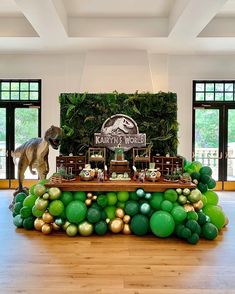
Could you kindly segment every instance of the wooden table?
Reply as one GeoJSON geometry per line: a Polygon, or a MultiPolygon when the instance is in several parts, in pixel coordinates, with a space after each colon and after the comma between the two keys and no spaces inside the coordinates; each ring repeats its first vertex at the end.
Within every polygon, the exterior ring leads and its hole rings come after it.
{"type": "Polygon", "coordinates": [[[189,188],[191,189],[197,186],[192,183],[172,182],[168,182],[161,180],[154,182],[145,181],[144,183],[132,180],[128,181],[113,181],[109,180],[104,182],[98,182],[97,180],[91,181],[81,181],[79,178],[75,181],[65,182],[53,184],[49,184],[49,183],[44,186],[49,187],[53,187],[55,186],[59,188],[63,191],[87,191],[85,192],[94,191],[98,192],[101,191],[107,192],[110,191],[127,191],[131,192],[135,191],[140,188],[147,192],[162,192],[170,188],[176,189],[177,188],[189,188]]]}

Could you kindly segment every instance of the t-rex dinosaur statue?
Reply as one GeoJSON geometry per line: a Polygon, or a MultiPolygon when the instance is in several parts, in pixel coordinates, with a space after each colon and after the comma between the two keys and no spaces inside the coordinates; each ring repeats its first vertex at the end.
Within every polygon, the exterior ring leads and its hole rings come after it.
{"type": "MultiPolygon", "coordinates": [[[[62,130],[58,127],[52,125],[45,133],[44,138],[33,138],[29,140],[23,144],[21,146],[17,147],[15,151],[11,153],[14,162],[16,165],[16,159],[19,158],[18,167],[18,179],[19,185],[14,194],[15,195],[21,191],[24,191],[23,184],[24,174],[28,166],[31,173],[36,175],[36,172],[32,169],[34,168],[36,169],[40,180],[45,179],[49,171],[48,157],[49,151],[49,144],[54,149],[58,149],[61,143],[62,135],[62,130]]],[[[13,201],[10,207],[12,207],[14,203],[14,198],[13,201]]]]}

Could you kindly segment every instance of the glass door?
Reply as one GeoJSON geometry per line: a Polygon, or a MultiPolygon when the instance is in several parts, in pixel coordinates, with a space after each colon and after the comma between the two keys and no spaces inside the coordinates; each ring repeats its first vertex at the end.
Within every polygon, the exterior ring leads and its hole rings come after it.
{"type": "Polygon", "coordinates": [[[221,110],[218,108],[209,109],[203,108],[195,108],[194,111],[195,122],[194,127],[194,150],[193,154],[194,160],[199,161],[206,166],[210,166],[213,172],[213,177],[216,181],[221,180],[222,175],[220,171],[221,167],[222,155],[221,142],[222,138],[220,136],[220,114],[221,110]]]}
{"type": "Polygon", "coordinates": [[[7,173],[7,155],[6,136],[6,108],[0,108],[0,179],[6,179],[7,173]]]}
{"type": "MultiPolygon", "coordinates": [[[[14,136],[14,150],[21,145],[27,141],[32,138],[38,137],[39,123],[39,109],[34,107],[35,108],[29,108],[17,107],[16,109],[15,107],[14,120],[15,124],[14,129],[15,129],[14,136]]],[[[32,175],[28,167],[25,173],[25,179],[38,179],[37,175],[32,175]]],[[[15,169],[15,178],[17,178],[17,169],[15,169]]]]}

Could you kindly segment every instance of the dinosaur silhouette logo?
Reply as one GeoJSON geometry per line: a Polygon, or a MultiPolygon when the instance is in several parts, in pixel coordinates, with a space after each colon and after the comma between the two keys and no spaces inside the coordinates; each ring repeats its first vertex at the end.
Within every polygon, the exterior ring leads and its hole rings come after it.
{"type": "Polygon", "coordinates": [[[117,146],[123,147],[125,152],[133,147],[140,147],[146,146],[146,134],[140,134],[138,127],[135,121],[130,117],[126,115],[122,114],[116,114],[107,119],[103,124],[101,129],[101,133],[94,133],[94,142],[96,146],[101,146],[106,147],[114,151],[117,146]]]}

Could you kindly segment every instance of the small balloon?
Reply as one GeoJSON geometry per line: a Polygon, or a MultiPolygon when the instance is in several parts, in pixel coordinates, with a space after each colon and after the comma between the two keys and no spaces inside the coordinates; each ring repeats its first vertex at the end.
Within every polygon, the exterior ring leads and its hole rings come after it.
{"type": "Polygon", "coordinates": [[[123,218],[125,214],[124,210],[120,208],[117,208],[115,213],[116,217],[121,218],[123,218]]]}
{"type": "Polygon", "coordinates": [[[203,205],[203,204],[202,200],[197,201],[199,202],[193,203],[193,204],[194,209],[197,211],[201,209],[202,209],[203,205]]]}
{"type": "Polygon", "coordinates": [[[91,205],[92,201],[92,199],[86,199],[85,202],[86,205],[89,206],[91,205]]]}
{"type": "Polygon", "coordinates": [[[42,233],[46,235],[51,233],[52,231],[52,225],[47,223],[45,223],[42,227],[41,232],[42,230],[42,233]]]}
{"type": "Polygon", "coordinates": [[[41,231],[42,227],[45,223],[42,219],[43,218],[36,218],[34,222],[34,228],[39,231],[41,231]]]}
{"type": "Polygon", "coordinates": [[[145,199],[149,199],[148,200],[152,198],[152,194],[150,193],[146,193],[145,195],[145,199]]]}
{"type": "Polygon", "coordinates": [[[191,211],[195,211],[194,207],[190,204],[185,204],[183,205],[184,209],[188,212],[191,211]]]}
{"type": "Polygon", "coordinates": [[[53,230],[57,231],[60,230],[60,226],[58,225],[54,222],[53,221],[52,226],[53,230]]]}
{"type": "Polygon", "coordinates": [[[95,194],[92,198],[93,201],[97,199],[97,196],[95,194]]]}
{"type": "Polygon", "coordinates": [[[123,218],[123,222],[127,224],[130,222],[131,218],[129,215],[125,215],[123,218]]]}
{"type": "Polygon", "coordinates": [[[50,223],[54,222],[54,219],[52,215],[48,212],[44,212],[42,216],[43,221],[46,223],[50,223]]]}
{"type": "Polygon", "coordinates": [[[113,219],[109,224],[109,228],[113,233],[117,233],[121,232],[124,226],[124,224],[122,220],[123,219],[117,218],[113,219]]]}
{"type": "Polygon", "coordinates": [[[93,225],[86,221],[85,221],[81,223],[80,223],[78,227],[78,232],[79,230],[80,235],[84,236],[88,236],[92,234],[93,230],[93,225]]]}
{"type": "Polygon", "coordinates": [[[92,198],[93,196],[93,194],[91,193],[87,193],[87,198],[92,198]]]}
{"type": "Polygon", "coordinates": [[[140,207],[140,212],[143,214],[148,214],[150,212],[151,208],[149,204],[147,203],[142,203],[140,207]]]}
{"type": "Polygon", "coordinates": [[[137,189],[136,191],[136,195],[141,198],[142,197],[146,196],[145,195],[145,194],[144,190],[140,188],[141,189],[137,189]]]}
{"type": "Polygon", "coordinates": [[[124,233],[122,234],[128,235],[132,233],[129,225],[130,224],[126,224],[125,222],[122,232],[124,233]]]}

